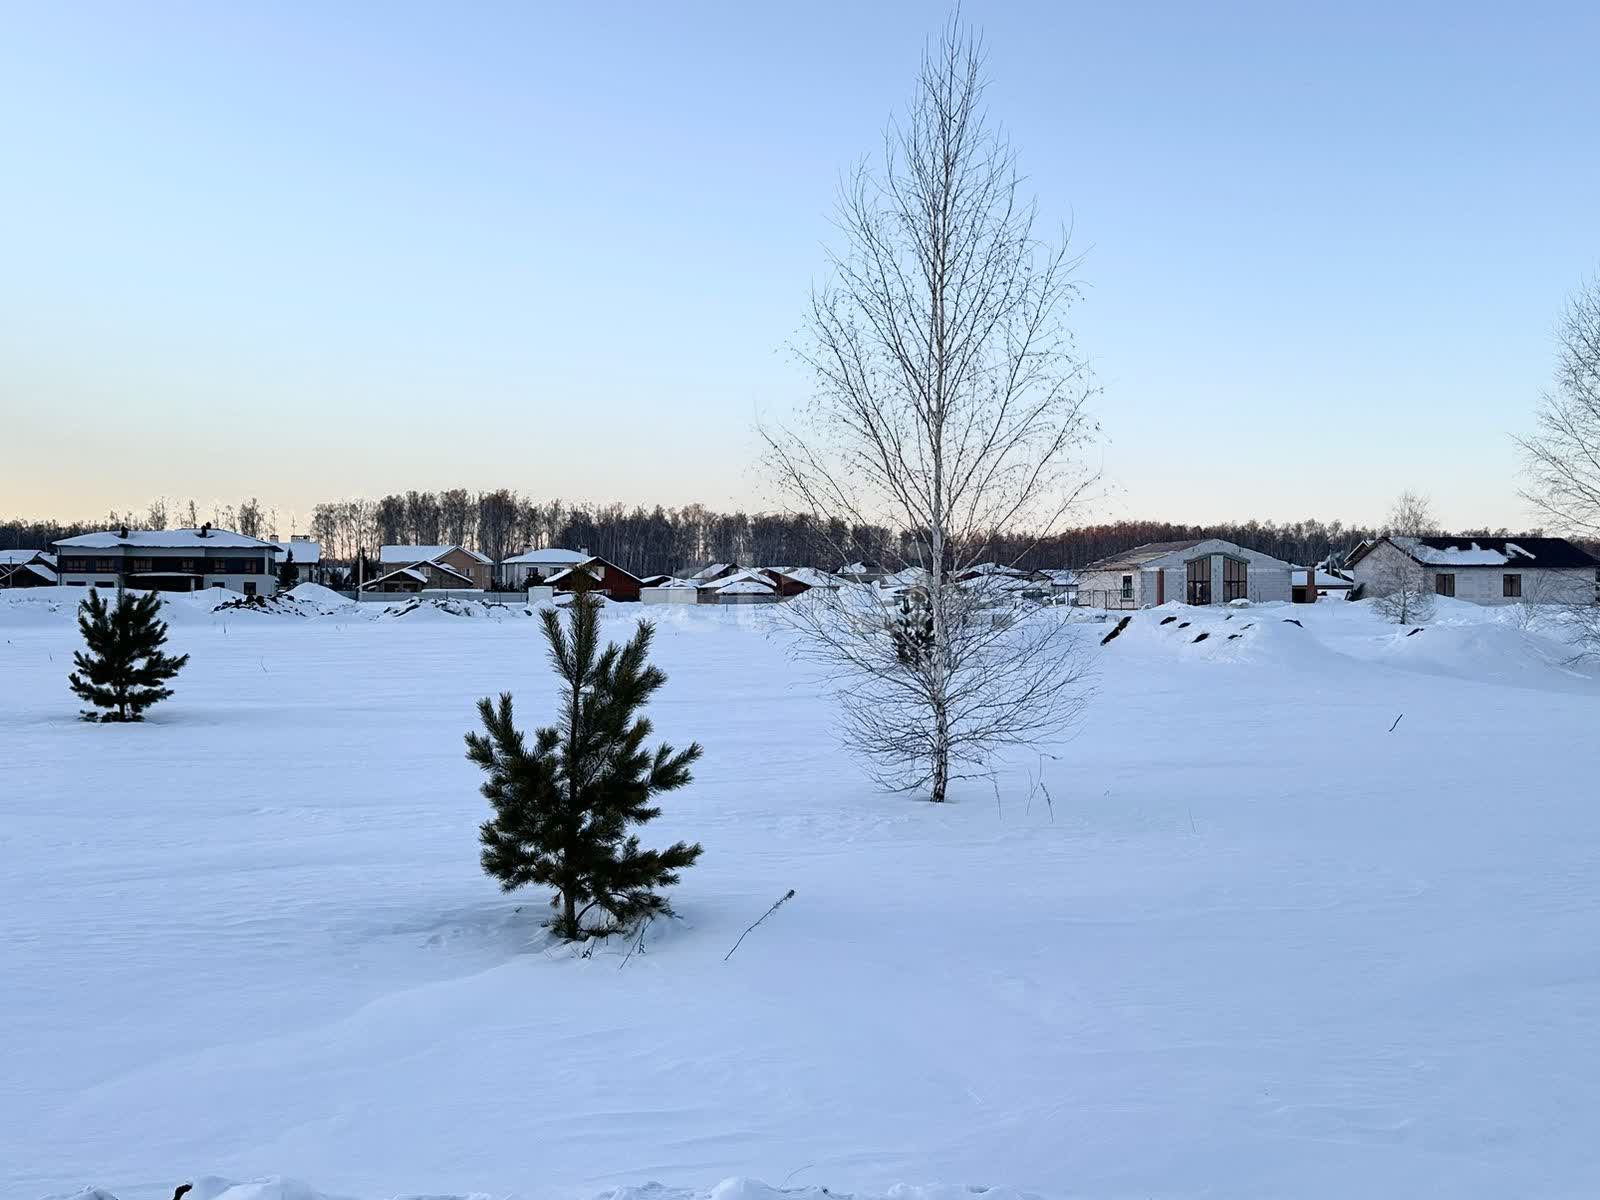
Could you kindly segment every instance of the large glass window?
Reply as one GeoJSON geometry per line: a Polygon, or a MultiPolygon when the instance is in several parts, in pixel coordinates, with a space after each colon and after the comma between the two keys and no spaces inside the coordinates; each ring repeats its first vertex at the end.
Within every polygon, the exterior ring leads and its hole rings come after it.
{"type": "Polygon", "coordinates": [[[1456,596],[1456,576],[1452,573],[1437,573],[1435,577],[1435,591],[1437,595],[1452,597],[1456,596]]]}
{"type": "Polygon", "coordinates": [[[1208,605],[1212,603],[1211,580],[1211,560],[1208,556],[1189,560],[1187,564],[1187,602],[1192,605],[1208,605]]]}
{"type": "Polygon", "coordinates": [[[1133,576],[1130,574],[1126,574],[1121,577],[1121,599],[1131,601],[1134,595],[1133,582],[1133,576]]]}
{"type": "Polygon", "coordinates": [[[1504,574],[1503,579],[1503,597],[1510,598],[1518,598],[1522,596],[1522,578],[1520,574],[1504,574]]]}
{"type": "Polygon", "coordinates": [[[1248,562],[1224,556],[1223,560],[1224,602],[1248,598],[1248,562]]]}

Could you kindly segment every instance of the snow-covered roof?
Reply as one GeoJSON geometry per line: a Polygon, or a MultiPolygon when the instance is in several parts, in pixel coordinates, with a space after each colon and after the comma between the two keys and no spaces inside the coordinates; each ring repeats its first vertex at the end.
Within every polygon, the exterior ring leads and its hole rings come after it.
{"type": "Polygon", "coordinates": [[[54,556],[44,551],[29,549],[6,549],[0,551],[0,566],[22,565],[30,563],[37,559],[51,566],[55,565],[56,560],[54,556]]]}
{"type": "Polygon", "coordinates": [[[478,584],[469,576],[445,564],[432,560],[413,564],[390,571],[370,581],[364,586],[371,587],[384,581],[395,578],[405,578],[424,583],[429,583],[428,570],[440,572],[461,581],[467,588],[478,589],[478,584]]]}
{"type": "Polygon", "coordinates": [[[584,552],[560,548],[541,548],[529,550],[516,556],[505,559],[504,563],[510,565],[572,566],[587,561],[591,556],[584,552]]]}
{"type": "Polygon", "coordinates": [[[285,562],[291,553],[296,565],[318,565],[321,559],[321,544],[315,540],[295,540],[275,543],[285,562]]]}
{"type": "Polygon", "coordinates": [[[40,562],[29,562],[22,565],[18,570],[25,570],[37,576],[48,583],[54,583],[58,581],[58,574],[52,567],[40,562]]]}
{"type": "Polygon", "coordinates": [[[385,563],[413,564],[423,562],[433,562],[456,550],[461,550],[475,561],[487,565],[492,561],[480,553],[467,547],[455,545],[383,545],[380,549],[380,562],[385,563]]]}
{"type": "Polygon", "coordinates": [[[642,581],[646,586],[671,589],[697,589],[699,585],[691,580],[666,577],[659,582],[653,583],[642,581]]]}
{"type": "Polygon", "coordinates": [[[716,562],[707,564],[685,577],[695,581],[703,581],[712,579],[738,569],[735,563],[716,562]]]}
{"type": "Polygon", "coordinates": [[[205,532],[200,529],[187,528],[166,530],[133,530],[124,535],[118,530],[91,533],[61,540],[53,544],[59,549],[113,549],[118,548],[141,549],[265,549],[276,552],[276,544],[232,531],[213,528],[205,532]]]}
{"type": "Polygon", "coordinates": [[[863,561],[857,561],[841,568],[837,573],[846,576],[860,576],[880,573],[880,568],[874,564],[863,561]]]}
{"type": "Polygon", "coordinates": [[[838,587],[839,579],[814,567],[795,567],[784,569],[778,573],[784,576],[809,587],[838,587]]]}
{"type": "Polygon", "coordinates": [[[1393,536],[1386,539],[1418,562],[1432,566],[1469,567],[1578,568],[1600,566],[1600,561],[1567,539],[1557,537],[1393,536]]]}
{"type": "Polygon", "coordinates": [[[1202,539],[1191,539],[1149,543],[1135,547],[1122,553],[1105,557],[1084,567],[1085,571],[1101,571],[1138,566],[1171,553],[1190,549],[1201,544],[1202,539]]]}
{"type": "Polygon", "coordinates": [[[701,588],[708,591],[720,592],[733,585],[747,583],[754,583],[769,590],[774,587],[774,580],[758,569],[741,569],[731,574],[701,583],[701,588]]]}
{"type": "Polygon", "coordinates": [[[1017,568],[990,561],[974,564],[964,569],[963,574],[1020,576],[1026,574],[1017,568]]]}
{"type": "Polygon", "coordinates": [[[736,579],[730,578],[727,582],[714,585],[711,589],[718,595],[745,594],[772,594],[775,590],[771,585],[762,583],[753,578],[742,578],[736,579]]]}

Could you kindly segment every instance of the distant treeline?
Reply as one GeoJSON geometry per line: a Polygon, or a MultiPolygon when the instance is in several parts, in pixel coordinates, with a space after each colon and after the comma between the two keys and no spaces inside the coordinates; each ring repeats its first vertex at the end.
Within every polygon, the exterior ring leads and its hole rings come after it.
{"type": "MultiPolygon", "coordinates": [[[[254,499],[204,512],[192,500],[182,507],[158,500],[142,514],[113,512],[102,522],[0,520],[0,548],[45,548],[55,540],[107,527],[154,528],[210,522],[260,538],[303,532],[322,543],[325,560],[348,563],[384,544],[462,544],[498,561],[531,548],[550,546],[589,550],[637,574],[670,573],[707,560],[778,566],[811,565],[833,570],[844,563],[833,559],[868,559],[891,565],[912,559],[910,543],[889,529],[835,524],[823,527],[805,517],[713,511],[697,504],[674,508],[537,501],[507,489],[485,492],[452,489],[438,492],[411,492],[317,504],[306,529],[290,530],[254,499]]],[[[1068,528],[1040,539],[1020,534],[996,535],[986,557],[1025,568],[1077,567],[1147,542],[1216,536],[1279,558],[1302,564],[1344,554],[1377,530],[1312,519],[1283,524],[1255,521],[1198,525],[1153,521],[1128,521],[1068,528]]],[[[1506,537],[1512,531],[1480,529],[1457,532],[1506,537]]]]}

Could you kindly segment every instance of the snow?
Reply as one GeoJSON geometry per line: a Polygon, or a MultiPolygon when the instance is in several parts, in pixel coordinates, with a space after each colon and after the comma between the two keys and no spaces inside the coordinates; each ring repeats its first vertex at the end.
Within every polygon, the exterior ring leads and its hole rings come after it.
{"type": "MultiPolygon", "coordinates": [[[[1481,546],[1475,542],[1467,541],[1465,545],[1442,548],[1431,547],[1418,538],[1398,536],[1390,539],[1420,563],[1442,566],[1500,566],[1512,561],[1510,554],[1481,546]]],[[[1508,544],[1507,550],[1516,550],[1519,557],[1532,558],[1528,553],[1508,544]]]]}
{"type": "Polygon", "coordinates": [[[199,529],[151,530],[131,530],[125,538],[119,531],[95,532],[61,540],[55,543],[57,548],[79,549],[146,548],[173,549],[264,548],[276,552],[276,544],[231,531],[213,528],[204,533],[199,529]]]}
{"type": "Polygon", "coordinates": [[[502,895],[477,869],[478,776],[461,751],[476,699],[512,688],[526,727],[554,713],[545,652],[521,606],[466,620],[435,604],[355,604],[306,583],[292,592],[299,614],[217,608],[217,591],[172,598],[172,649],[193,654],[173,697],[140,726],[86,726],[64,682],[76,636],[66,588],[0,593],[0,949],[5,1068],[0,1074],[0,1197],[32,1198],[96,1187],[121,1200],[167,1200],[175,1183],[194,1178],[196,1200],[312,1200],[420,1195],[629,1200],[925,1200],[1116,1197],[1579,1196],[1600,1176],[1600,977],[1593,937],[1600,890],[1600,821],[1589,749],[1600,671],[1574,662],[1557,629],[1444,598],[1420,635],[1378,621],[1367,602],[1143,611],[1103,650],[1104,616],[1051,608],[1095,658],[1098,693],[1074,739],[1021,752],[938,808],[879,793],[839,755],[828,710],[773,606],[606,607],[612,635],[649,615],[668,682],[651,712],[661,737],[706,744],[693,786],[666,798],[645,843],[692,836],[706,851],[673,894],[681,920],[654,922],[637,954],[616,938],[587,957],[545,941],[537,894],[502,895]],[[723,961],[738,935],[791,886],[798,894],[723,961]]]}

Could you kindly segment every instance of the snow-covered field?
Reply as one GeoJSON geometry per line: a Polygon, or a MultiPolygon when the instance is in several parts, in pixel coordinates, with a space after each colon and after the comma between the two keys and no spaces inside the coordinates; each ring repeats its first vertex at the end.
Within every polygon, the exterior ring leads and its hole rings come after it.
{"type": "MultiPolygon", "coordinates": [[[[637,954],[615,940],[586,958],[543,942],[541,896],[503,896],[477,869],[476,827],[487,811],[461,744],[477,697],[511,688],[527,725],[549,712],[550,687],[535,623],[522,616],[210,613],[186,598],[168,606],[175,646],[194,660],[144,726],[87,726],[64,682],[76,637],[70,602],[45,593],[0,593],[0,1195],[9,1200],[101,1187],[123,1200],[165,1197],[190,1178],[206,1200],[238,1181],[291,1177],[326,1195],[452,1194],[761,1200],[771,1187],[946,1200],[980,1187],[1061,1197],[1586,1197],[1600,1187],[1600,677],[1500,612],[1446,602],[1435,625],[1409,639],[1355,604],[1142,613],[1103,651],[1097,622],[1080,626],[1099,691],[1077,735],[936,807],[876,793],[834,746],[826,707],[762,609],[658,608],[657,659],[671,676],[652,712],[664,737],[705,743],[695,785],[670,797],[646,839],[698,838],[706,850],[637,954]],[[738,934],[790,886],[798,894],[724,961],[738,934]],[[1027,783],[1042,765],[1053,806],[1027,783]]],[[[279,1181],[229,1193],[238,1200],[312,1195],[279,1181]]]]}

